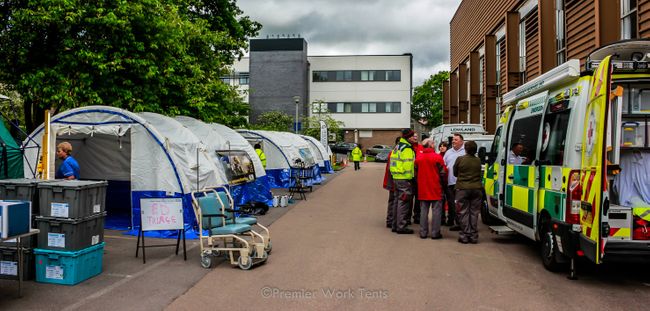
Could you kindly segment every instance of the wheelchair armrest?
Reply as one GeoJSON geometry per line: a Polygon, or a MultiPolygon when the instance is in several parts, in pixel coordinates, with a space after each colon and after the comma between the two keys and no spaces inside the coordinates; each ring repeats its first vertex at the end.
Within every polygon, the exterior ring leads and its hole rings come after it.
{"type": "Polygon", "coordinates": [[[212,225],[211,219],[213,219],[210,217],[218,217],[225,218],[227,217],[223,214],[203,214],[200,216],[204,217],[208,217],[208,227],[210,228],[214,227],[212,225]]]}

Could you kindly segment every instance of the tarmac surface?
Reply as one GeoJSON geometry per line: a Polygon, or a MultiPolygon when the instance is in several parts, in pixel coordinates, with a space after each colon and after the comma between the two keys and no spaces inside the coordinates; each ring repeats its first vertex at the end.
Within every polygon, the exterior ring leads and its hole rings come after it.
{"type": "MultiPolygon", "coordinates": [[[[306,202],[301,200],[287,208],[272,208],[267,215],[260,217],[260,222],[270,226],[274,249],[266,263],[244,272],[221,258],[209,269],[200,268],[198,243],[188,240],[187,261],[180,255],[175,257],[173,248],[147,248],[147,264],[142,264],[141,258],[134,258],[136,239],[116,231],[107,231],[103,273],[75,286],[66,286],[25,282],[22,299],[17,297],[15,281],[0,280],[0,310],[194,310],[314,310],[394,310],[398,309],[409,310],[553,310],[562,309],[629,310],[646,309],[650,303],[650,271],[647,264],[606,264],[597,267],[589,264],[581,264],[578,271],[579,281],[569,281],[566,273],[553,273],[543,269],[535,242],[519,236],[498,236],[490,233],[486,226],[480,225],[479,245],[465,245],[457,242],[457,234],[444,227],[442,240],[420,239],[418,235],[396,235],[385,227],[387,192],[381,188],[385,164],[375,163],[362,163],[362,169],[355,172],[351,166],[328,177],[327,182],[308,193],[306,202]]],[[[147,244],[166,243],[170,242],[147,239],[147,244]]]]}

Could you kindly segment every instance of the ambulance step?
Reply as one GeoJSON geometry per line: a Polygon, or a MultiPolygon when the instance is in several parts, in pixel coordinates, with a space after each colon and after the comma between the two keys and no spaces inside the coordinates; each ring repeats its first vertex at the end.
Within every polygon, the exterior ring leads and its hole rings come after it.
{"type": "Polygon", "coordinates": [[[510,228],[506,226],[500,225],[502,226],[489,226],[490,230],[494,233],[498,235],[511,235],[516,233],[515,231],[510,228]]]}

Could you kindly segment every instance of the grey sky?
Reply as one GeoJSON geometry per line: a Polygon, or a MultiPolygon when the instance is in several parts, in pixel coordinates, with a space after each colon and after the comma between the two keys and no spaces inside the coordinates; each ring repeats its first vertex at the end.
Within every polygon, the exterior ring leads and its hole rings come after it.
{"type": "Polygon", "coordinates": [[[237,2],[244,13],[263,25],[259,38],[265,38],[269,35],[288,34],[299,34],[308,41],[309,55],[339,55],[392,54],[413,53],[413,85],[418,86],[431,75],[441,70],[449,70],[449,23],[461,0],[414,0],[408,1],[380,0],[239,0],[237,2]]]}

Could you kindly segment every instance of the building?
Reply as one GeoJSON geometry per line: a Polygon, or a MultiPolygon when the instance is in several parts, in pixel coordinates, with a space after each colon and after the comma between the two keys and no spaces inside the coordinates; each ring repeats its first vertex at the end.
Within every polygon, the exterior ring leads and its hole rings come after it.
{"type": "Polygon", "coordinates": [[[250,55],[234,65],[232,75],[221,78],[232,85],[239,85],[241,90],[247,93],[251,109],[250,122],[255,123],[260,114],[269,111],[281,111],[300,120],[305,116],[313,116],[323,112],[329,112],[332,117],[344,123],[344,140],[348,142],[356,142],[366,146],[377,144],[392,144],[402,129],[410,126],[410,106],[412,94],[412,54],[394,55],[307,56],[307,42],[302,38],[281,38],[279,39],[251,39],[250,55]]]}
{"type": "Polygon", "coordinates": [[[583,65],[589,53],[597,48],[619,40],[650,37],[650,0],[493,0],[488,7],[483,0],[463,0],[450,23],[450,80],[444,84],[444,95],[443,116],[444,123],[482,123],[489,133],[494,133],[501,108],[501,96],[528,81],[570,59],[579,59],[583,65]]]}

